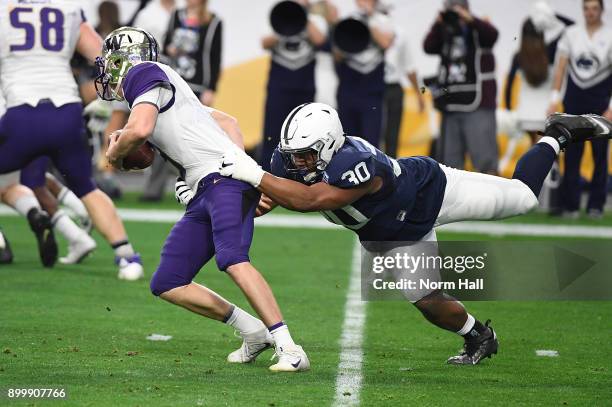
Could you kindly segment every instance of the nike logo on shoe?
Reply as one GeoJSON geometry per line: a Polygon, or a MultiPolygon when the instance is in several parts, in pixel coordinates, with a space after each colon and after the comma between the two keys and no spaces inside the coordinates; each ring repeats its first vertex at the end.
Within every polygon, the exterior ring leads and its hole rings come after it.
{"type": "Polygon", "coordinates": [[[300,366],[301,360],[300,358],[296,363],[291,363],[291,364],[294,368],[298,368],[299,364],[300,366]]]}
{"type": "Polygon", "coordinates": [[[222,180],[220,179],[216,179],[212,181],[214,182],[212,183],[216,184],[220,181],[222,180]]]}

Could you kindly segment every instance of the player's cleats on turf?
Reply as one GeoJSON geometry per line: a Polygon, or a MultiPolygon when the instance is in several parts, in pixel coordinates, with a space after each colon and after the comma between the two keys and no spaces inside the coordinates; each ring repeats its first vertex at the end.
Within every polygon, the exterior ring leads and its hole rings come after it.
{"type": "Polygon", "coordinates": [[[58,247],[54,235],[51,220],[46,212],[38,208],[32,208],[27,214],[27,219],[31,229],[34,233],[36,237],[38,245],[39,253],[43,266],[48,267],[52,267],[57,260],[58,254],[58,247]]]}
{"type": "Polygon", "coordinates": [[[296,372],[309,370],[310,366],[310,363],[306,354],[300,345],[291,345],[289,346],[281,347],[277,347],[273,359],[278,357],[278,362],[268,368],[275,372],[296,372]]]}
{"type": "Polygon", "coordinates": [[[87,217],[79,217],[79,221],[82,229],[83,229],[89,234],[91,234],[92,231],[94,226],[92,221],[91,218],[87,217]]]}
{"type": "Polygon", "coordinates": [[[545,135],[553,137],[558,141],[562,149],[565,149],[570,142],[575,143],[595,139],[608,139],[612,138],[612,123],[605,118],[597,115],[589,114],[580,116],[560,113],[557,113],[547,117],[545,135]]]}
{"type": "Polygon", "coordinates": [[[61,257],[58,261],[62,264],[77,264],[81,262],[84,258],[96,249],[96,244],[95,240],[86,234],[82,234],[82,236],[79,240],[75,242],[70,244],[68,248],[68,253],[65,257],[61,257]]]}
{"type": "Polygon", "coordinates": [[[141,258],[139,254],[134,254],[133,256],[127,257],[116,257],[115,262],[119,267],[118,278],[121,280],[125,280],[132,281],[140,279],[144,276],[144,270],[142,264],[141,258]]]}
{"type": "Polygon", "coordinates": [[[490,321],[486,321],[485,325],[489,330],[485,333],[480,335],[473,340],[466,340],[462,351],[459,355],[451,357],[447,360],[447,364],[462,365],[476,365],[483,359],[497,353],[499,343],[493,328],[489,326],[490,321]]]}
{"type": "Polygon", "coordinates": [[[272,336],[269,332],[267,328],[262,329],[262,330],[247,334],[241,334],[243,342],[241,347],[228,355],[227,360],[231,363],[249,363],[255,360],[260,353],[274,346],[274,341],[272,336]]]}
{"type": "Polygon", "coordinates": [[[13,259],[13,254],[9,243],[7,239],[2,230],[0,230],[0,264],[8,264],[12,263],[13,259]]]}

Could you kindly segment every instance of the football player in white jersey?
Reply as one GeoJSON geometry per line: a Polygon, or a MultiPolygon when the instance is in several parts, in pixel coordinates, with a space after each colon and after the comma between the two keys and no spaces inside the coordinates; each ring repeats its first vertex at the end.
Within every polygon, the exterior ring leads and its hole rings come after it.
{"type": "Polygon", "coordinates": [[[244,340],[242,347],[228,356],[228,362],[246,363],[255,359],[264,350],[275,344],[278,362],[269,368],[274,371],[301,371],[309,369],[309,360],[302,347],[294,343],[271,290],[264,278],[250,263],[249,252],[253,234],[255,209],[259,200],[259,193],[247,183],[220,176],[218,170],[223,153],[242,149],[242,135],[234,118],[223,113],[202,105],[187,83],[169,66],[157,63],[158,51],[156,40],[145,31],[137,28],[123,27],[111,33],[105,40],[102,57],[97,60],[100,71],[96,81],[96,88],[100,97],[107,100],[127,100],[131,111],[126,127],[111,134],[107,157],[112,165],[121,170],[123,158],[147,142],[151,143],[163,157],[175,166],[195,194],[182,218],[173,228],[164,245],[159,266],[151,281],[151,292],[170,302],[206,317],[225,322],[239,331],[244,340]],[[225,271],[241,289],[262,320],[257,319],[229,302],[209,289],[192,281],[199,271],[214,255],[220,270],[225,271]]]}
{"type": "Polygon", "coordinates": [[[3,145],[0,151],[0,173],[7,173],[21,169],[37,157],[48,156],[67,182],[69,188],[83,201],[97,229],[113,247],[119,269],[119,278],[130,280],[141,278],[144,274],[140,258],[129,243],[124,227],[111,200],[95,186],[92,177],[91,159],[83,135],[82,108],[77,85],[72,75],[69,62],[75,50],[93,62],[102,47],[102,40],[85,18],[81,8],[82,2],[71,0],[3,0],[0,9],[0,85],[6,99],[7,112],[0,122],[0,135],[3,145]]]}

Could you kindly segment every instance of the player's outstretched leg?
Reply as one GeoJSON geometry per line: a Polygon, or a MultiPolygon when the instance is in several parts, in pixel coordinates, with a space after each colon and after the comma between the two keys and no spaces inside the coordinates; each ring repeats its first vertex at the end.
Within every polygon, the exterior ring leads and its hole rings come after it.
{"type": "Polygon", "coordinates": [[[81,198],[96,228],[111,245],[115,254],[115,262],[119,267],[118,278],[124,280],[138,280],[144,276],[144,272],[141,259],[139,254],[135,252],[127,237],[126,231],[114,205],[110,198],[99,189],[96,189],[81,197],[81,198]]]}
{"type": "Polygon", "coordinates": [[[59,209],[58,201],[46,186],[45,173],[49,165],[49,158],[45,157],[39,157],[22,169],[20,173],[20,180],[21,184],[31,189],[42,207],[51,217],[51,221],[55,232],[63,236],[68,242],[68,255],[59,259],[60,263],[65,264],[75,264],[80,262],[96,248],[96,241],[90,237],[87,232],[77,226],[69,216],[63,211],[59,209]]]}
{"type": "Polygon", "coordinates": [[[44,186],[31,188],[43,208],[51,217],[51,222],[54,230],[63,236],[68,243],[68,252],[66,256],[59,259],[60,264],[78,264],[96,249],[97,245],[94,239],[83,229],[77,226],[74,222],[63,210],[59,209],[56,197],[44,186]]]}
{"type": "MultiPolygon", "coordinates": [[[[193,282],[189,284],[162,292],[159,296],[165,300],[208,318],[222,322],[234,328],[244,340],[242,346],[228,356],[228,361],[232,363],[248,363],[254,361],[258,355],[274,345],[274,341],[264,324],[258,319],[228,301],[220,295],[204,286],[193,282]]],[[[150,285],[155,294],[163,285],[163,279],[159,271],[150,285]]]]}
{"type": "Polygon", "coordinates": [[[12,263],[13,259],[13,255],[10,244],[3,231],[0,228],[0,264],[8,264],[12,263]]]}
{"type": "Polygon", "coordinates": [[[560,151],[564,149],[571,143],[578,143],[594,139],[612,139],[612,124],[605,118],[595,115],[584,115],[580,116],[557,113],[548,117],[543,138],[521,157],[514,172],[513,179],[518,179],[528,186],[537,198],[539,194],[543,183],[560,151]]]}
{"type": "MultiPolygon", "coordinates": [[[[270,371],[281,372],[294,372],[310,370],[310,362],[302,347],[294,342],[287,326],[283,320],[282,314],[270,287],[261,274],[254,268],[250,262],[242,262],[228,267],[227,272],[243,292],[251,305],[260,317],[271,335],[275,345],[278,362],[270,367],[270,371]]],[[[269,336],[264,336],[265,332],[260,332],[252,337],[243,336],[244,340],[243,346],[259,343],[258,347],[269,343],[269,336]]],[[[236,355],[230,354],[227,360],[234,359],[236,355]]]]}
{"type": "Polygon", "coordinates": [[[464,338],[464,346],[461,354],[448,358],[447,363],[458,365],[476,365],[483,359],[498,353],[498,341],[495,333],[488,321],[483,324],[466,311],[462,303],[447,294],[440,291],[435,291],[418,301],[414,304],[431,323],[443,329],[455,332],[464,338]]]}
{"type": "Polygon", "coordinates": [[[93,228],[93,223],[88,213],[86,208],[80,199],[72,191],[62,184],[51,174],[47,172],[46,177],[46,185],[48,189],[57,199],[59,203],[73,212],[78,219],[82,228],[89,234],[93,228]]]}
{"type": "Polygon", "coordinates": [[[31,191],[27,187],[17,184],[13,184],[2,191],[2,201],[13,208],[19,213],[27,218],[31,228],[35,235],[37,240],[40,258],[44,267],[52,267],[57,260],[58,250],[53,231],[51,219],[47,213],[42,210],[38,202],[31,191]]]}

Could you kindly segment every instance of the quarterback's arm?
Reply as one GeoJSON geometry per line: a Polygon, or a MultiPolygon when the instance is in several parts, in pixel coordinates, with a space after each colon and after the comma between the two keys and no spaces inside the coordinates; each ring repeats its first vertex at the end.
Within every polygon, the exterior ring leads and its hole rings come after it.
{"type": "Polygon", "coordinates": [[[243,136],[241,131],[239,127],[237,119],[223,112],[216,110],[212,110],[211,115],[213,118],[221,128],[240,149],[244,150],[243,136]]]}
{"type": "Polygon", "coordinates": [[[116,131],[110,135],[110,143],[106,154],[109,161],[114,167],[121,168],[121,160],[130,153],[142,145],[153,132],[156,124],[158,113],[158,107],[149,103],[140,103],[134,106],[125,127],[121,130],[116,131]]]}
{"type": "Polygon", "coordinates": [[[258,188],[262,192],[280,205],[288,209],[303,212],[309,212],[339,209],[352,203],[364,196],[375,192],[381,188],[382,184],[382,178],[376,177],[368,182],[356,187],[347,189],[340,188],[321,182],[308,186],[295,181],[274,176],[269,173],[265,173],[262,178],[258,188]]]}
{"type": "Polygon", "coordinates": [[[103,40],[91,25],[87,21],[80,24],[80,32],[79,39],[77,43],[77,51],[92,64],[94,63],[96,58],[101,54],[102,50],[103,40]]]}

